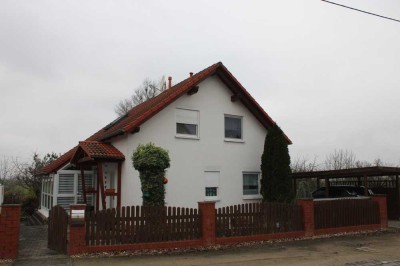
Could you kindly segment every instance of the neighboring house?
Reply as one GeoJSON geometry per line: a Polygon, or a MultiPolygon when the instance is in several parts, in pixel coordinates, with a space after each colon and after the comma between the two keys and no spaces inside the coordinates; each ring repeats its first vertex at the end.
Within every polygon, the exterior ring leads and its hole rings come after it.
{"type": "Polygon", "coordinates": [[[41,174],[44,176],[42,189],[41,212],[46,216],[51,207],[58,204],[68,208],[69,204],[85,202],[97,209],[142,204],[142,195],[139,174],[133,167],[131,157],[138,145],[151,142],[169,151],[171,166],[165,173],[169,181],[166,185],[166,204],[172,206],[196,207],[198,201],[217,201],[217,207],[248,202],[261,199],[260,191],[260,166],[264,143],[268,128],[275,123],[223,64],[219,62],[188,78],[163,92],[159,95],[135,107],[125,115],[115,120],[44,168],[41,174]],[[82,174],[85,181],[82,185],[82,174]]]}

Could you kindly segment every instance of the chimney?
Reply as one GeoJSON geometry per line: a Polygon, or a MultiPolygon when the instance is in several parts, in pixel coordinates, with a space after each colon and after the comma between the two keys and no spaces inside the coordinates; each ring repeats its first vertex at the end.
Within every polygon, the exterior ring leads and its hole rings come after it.
{"type": "Polygon", "coordinates": [[[170,75],[168,78],[168,89],[171,89],[172,85],[172,78],[170,75]]]}
{"type": "Polygon", "coordinates": [[[191,78],[193,76],[193,72],[192,72],[189,73],[191,78]]]}

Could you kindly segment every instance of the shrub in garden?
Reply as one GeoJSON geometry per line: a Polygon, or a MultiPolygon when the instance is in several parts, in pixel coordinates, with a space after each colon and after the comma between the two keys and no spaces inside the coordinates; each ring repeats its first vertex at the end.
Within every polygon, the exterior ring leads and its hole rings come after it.
{"type": "Polygon", "coordinates": [[[156,146],[152,143],[144,145],[139,145],[133,153],[132,158],[134,168],[140,172],[141,188],[143,196],[143,206],[165,206],[165,189],[164,187],[165,169],[170,166],[170,159],[168,153],[165,149],[156,146]]]}
{"type": "Polygon", "coordinates": [[[32,195],[28,196],[23,200],[23,202],[21,208],[22,208],[22,212],[24,216],[32,216],[38,207],[39,203],[38,199],[36,196],[32,195]]]}

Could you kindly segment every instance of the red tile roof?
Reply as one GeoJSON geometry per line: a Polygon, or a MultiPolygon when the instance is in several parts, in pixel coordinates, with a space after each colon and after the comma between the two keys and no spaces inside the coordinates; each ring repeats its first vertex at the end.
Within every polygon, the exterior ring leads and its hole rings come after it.
{"type": "Polygon", "coordinates": [[[39,171],[38,175],[46,175],[55,172],[61,168],[68,163],[69,163],[73,155],[77,149],[77,146],[75,147],[64,154],[57,159],[52,162],[41,169],[41,171],[39,171]]]}
{"type": "MultiPolygon", "coordinates": [[[[108,140],[116,136],[134,132],[139,126],[166,107],[174,101],[204,80],[212,75],[217,75],[240,100],[266,128],[276,124],[263,109],[221,62],[219,62],[199,72],[168,89],[157,96],[132,108],[126,115],[116,120],[89,137],[86,141],[103,141],[108,140]]],[[[58,163],[61,157],[46,167],[45,175],[56,171],[65,164],[70,160],[64,160],[58,163]]],[[[62,156],[71,159],[74,152],[70,151],[62,156]]],[[[289,144],[291,144],[290,139],[285,136],[289,144]]]]}
{"type": "Polygon", "coordinates": [[[85,156],[91,159],[98,160],[106,159],[111,160],[124,160],[125,156],[116,148],[110,144],[97,141],[81,141],[73,156],[72,157],[71,161],[76,162],[78,161],[80,154],[82,150],[85,154],[85,156]]]}
{"type": "Polygon", "coordinates": [[[186,79],[161,93],[157,96],[132,108],[124,118],[120,120],[112,126],[107,126],[91,136],[88,140],[105,140],[113,137],[119,135],[132,132],[134,129],[166,107],[172,102],[188,91],[188,90],[202,81],[214,73],[222,64],[219,62],[186,79]]]}

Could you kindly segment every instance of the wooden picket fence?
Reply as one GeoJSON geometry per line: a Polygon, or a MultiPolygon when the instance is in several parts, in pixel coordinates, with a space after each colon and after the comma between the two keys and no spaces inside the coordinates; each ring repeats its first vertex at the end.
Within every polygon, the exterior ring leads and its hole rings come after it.
{"type": "Polygon", "coordinates": [[[132,206],[116,209],[110,209],[94,212],[96,211],[87,212],[85,217],[86,235],[86,245],[92,246],[101,245],[112,245],[136,243],[157,242],[183,240],[192,240],[201,238],[201,231],[200,216],[197,209],[190,208],[170,207],[155,207],[132,206]]]}
{"type": "Polygon", "coordinates": [[[378,203],[369,199],[338,199],[336,200],[328,200],[314,201],[314,223],[316,229],[330,228],[352,226],[375,224],[380,224],[379,208],[378,203]]]}
{"type": "Polygon", "coordinates": [[[302,208],[296,204],[274,203],[248,203],[250,204],[245,204],[219,208],[216,211],[216,237],[248,236],[252,235],[278,233],[282,232],[301,231],[303,230],[303,217],[302,208]]]}

